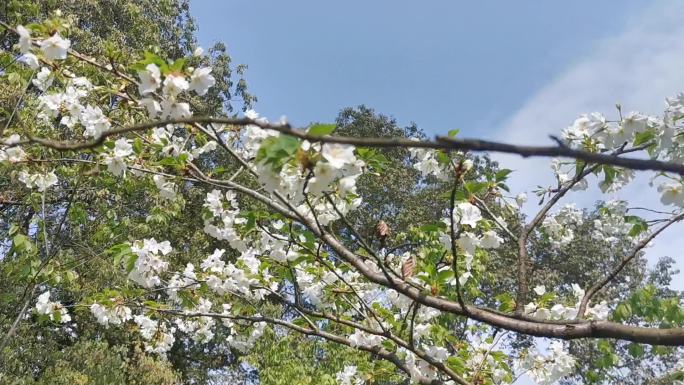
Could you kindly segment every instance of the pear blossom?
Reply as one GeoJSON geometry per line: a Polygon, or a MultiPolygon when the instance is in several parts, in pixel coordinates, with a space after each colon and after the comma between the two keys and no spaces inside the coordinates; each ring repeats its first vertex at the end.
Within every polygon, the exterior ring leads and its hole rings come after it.
{"type": "Polygon", "coordinates": [[[47,59],[54,60],[61,60],[66,59],[68,50],[71,44],[71,40],[62,38],[59,34],[60,33],[56,33],[49,38],[44,40],[39,43],[41,49],[44,55],[47,59]]]}
{"type": "Polygon", "coordinates": [[[132,312],[130,308],[120,304],[115,304],[110,307],[106,307],[98,303],[95,303],[90,306],[90,311],[99,323],[106,326],[111,325],[119,325],[124,323],[132,318],[132,312]]]}
{"type": "Polygon", "coordinates": [[[138,76],[140,80],[139,87],[139,91],[141,95],[155,92],[161,83],[161,73],[159,67],[155,64],[151,63],[146,66],[144,70],[138,72],[138,76]]]}
{"type": "Polygon", "coordinates": [[[339,385],[362,385],[364,382],[364,380],[358,376],[357,370],[357,366],[346,365],[344,369],[336,374],[336,379],[339,385]]]}
{"type": "Polygon", "coordinates": [[[104,161],[107,166],[108,170],[115,175],[119,176],[124,175],[127,168],[127,166],[125,162],[125,158],[129,157],[133,152],[132,146],[129,140],[124,138],[121,138],[115,141],[115,146],[113,150],[112,156],[105,157],[104,161]]]}
{"type": "Polygon", "coordinates": [[[79,118],[81,123],[85,128],[83,135],[86,137],[93,137],[97,138],[111,127],[109,120],[103,113],[99,107],[95,107],[88,105],[82,111],[79,118]]]}
{"type": "Polygon", "coordinates": [[[17,62],[21,63],[34,70],[38,69],[40,66],[38,59],[33,53],[27,52],[20,56],[17,60],[17,62]]]}
{"type": "Polygon", "coordinates": [[[207,271],[207,270],[218,273],[222,272],[225,266],[225,262],[221,260],[222,255],[225,253],[225,249],[215,249],[215,251],[210,255],[201,263],[200,267],[203,271],[207,271]]]}
{"type": "Polygon", "coordinates": [[[624,131],[624,135],[630,138],[634,136],[637,133],[645,130],[647,126],[648,120],[648,116],[642,114],[637,112],[632,111],[625,116],[622,121],[622,127],[624,131]]]}
{"type": "Polygon", "coordinates": [[[357,329],[353,334],[348,337],[351,346],[353,347],[357,346],[372,347],[380,345],[384,339],[382,337],[377,335],[368,333],[357,329]]]}
{"type": "Polygon", "coordinates": [[[30,31],[22,25],[18,25],[16,28],[17,33],[19,36],[19,41],[18,45],[21,53],[24,54],[28,53],[31,48],[31,40],[30,31]]]}
{"type": "Polygon", "coordinates": [[[6,161],[10,163],[14,163],[23,161],[27,159],[26,154],[21,147],[16,146],[14,147],[10,147],[6,149],[0,149],[0,162],[4,162],[6,161]]]}
{"type": "Polygon", "coordinates": [[[528,198],[526,193],[520,193],[516,195],[515,200],[518,206],[521,207],[526,203],[528,198]]]}
{"type": "Polygon", "coordinates": [[[514,365],[517,372],[526,373],[539,385],[550,385],[570,374],[575,368],[576,360],[568,353],[564,343],[557,341],[551,341],[547,355],[542,354],[534,347],[530,348],[514,365]]]}
{"type": "Polygon", "coordinates": [[[463,225],[467,225],[473,228],[477,227],[477,222],[481,220],[482,218],[480,209],[468,202],[462,202],[457,204],[454,210],[454,221],[463,225]]]}
{"type": "Polygon", "coordinates": [[[44,192],[50,187],[58,183],[58,179],[56,175],[52,171],[44,174],[29,174],[22,170],[19,175],[19,180],[25,184],[27,188],[36,188],[40,192],[44,192]]]}
{"type": "Polygon", "coordinates": [[[610,308],[606,301],[602,301],[598,304],[593,306],[588,307],[587,312],[587,317],[596,320],[606,320],[610,313],[610,308]]]}
{"type": "Polygon", "coordinates": [[[534,287],[533,291],[539,296],[541,296],[545,294],[546,293],[546,289],[544,285],[538,285],[534,287]]]}
{"type": "Polygon", "coordinates": [[[485,232],[480,240],[480,247],[487,249],[498,249],[503,242],[503,240],[494,230],[490,230],[485,232]]]}
{"type": "Polygon", "coordinates": [[[138,104],[146,109],[150,118],[154,119],[160,114],[162,110],[159,102],[154,99],[150,97],[139,99],[138,104]]]}
{"type": "Polygon", "coordinates": [[[184,76],[176,74],[168,74],[163,83],[163,93],[168,96],[175,97],[182,92],[188,90],[190,86],[184,76]]]}
{"type": "MultiPolygon", "coordinates": [[[[191,117],[192,115],[189,104],[184,102],[176,102],[172,100],[163,100],[161,104],[161,117],[166,118],[179,119],[191,117]]],[[[152,107],[156,109],[156,105],[152,107]]]]}
{"type": "Polygon", "coordinates": [[[660,200],[663,204],[668,205],[675,205],[680,207],[684,207],[684,186],[681,182],[669,181],[660,185],[657,190],[662,194],[660,200]]]}
{"type": "Polygon", "coordinates": [[[321,156],[334,168],[339,169],[343,167],[348,164],[354,163],[356,160],[354,153],[354,147],[349,145],[333,143],[327,143],[322,146],[321,156]]]}
{"type": "Polygon", "coordinates": [[[215,78],[211,74],[212,68],[208,67],[196,68],[192,73],[190,82],[188,90],[194,91],[199,95],[205,95],[208,91],[216,82],[215,78]]]}
{"type": "Polygon", "coordinates": [[[38,298],[35,307],[36,313],[44,315],[48,315],[51,320],[55,320],[56,316],[59,318],[59,322],[64,323],[70,322],[71,318],[66,309],[62,306],[60,302],[54,302],[49,300],[50,295],[50,291],[44,291],[38,298]]]}
{"type": "Polygon", "coordinates": [[[129,279],[144,287],[148,288],[160,285],[161,281],[158,275],[168,269],[169,263],[160,257],[166,255],[172,251],[171,247],[168,241],[158,242],[153,238],[137,241],[131,245],[131,251],[138,256],[135,262],[134,267],[129,274],[129,279]]]}
{"type": "Polygon", "coordinates": [[[41,69],[32,81],[32,83],[40,90],[44,92],[50,87],[54,79],[50,70],[46,67],[42,67],[41,69]]]}
{"type": "Polygon", "coordinates": [[[153,180],[155,184],[159,190],[161,197],[165,199],[171,200],[175,199],[176,195],[176,187],[174,183],[166,180],[163,176],[157,174],[153,176],[153,180]]]}
{"type": "Polygon", "coordinates": [[[469,255],[471,256],[475,254],[476,247],[480,246],[480,239],[474,234],[470,232],[463,232],[457,240],[456,242],[460,249],[465,255],[469,255]]]}

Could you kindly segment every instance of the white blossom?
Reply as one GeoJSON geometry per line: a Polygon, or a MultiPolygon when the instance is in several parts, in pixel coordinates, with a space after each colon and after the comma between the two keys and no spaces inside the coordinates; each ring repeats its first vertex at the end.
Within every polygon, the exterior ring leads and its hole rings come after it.
{"type": "Polygon", "coordinates": [[[56,302],[50,301],[50,292],[45,290],[37,299],[35,309],[38,314],[48,315],[51,320],[58,318],[60,323],[67,323],[71,321],[71,318],[66,308],[64,308],[60,302],[56,302]]]}
{"type": "Polygon", "coordinates": [[[457,204],[454,210],[454,221],[463,225],[467,225],[473,228],[477,227],[477,222],[481,220],[482,218],[480,209],[468,202],[462,202],[457,204]]]}
{"type": "Polygon", "coordinates": [[[340,169],[346,165],[354,163],[356,160],[354,153],[354,147],[349,145],[333,143],[327,143],[322,146],[321,154],[326,161],[329,162],[332,167],[336,169],[340,169]]]}
{"type": "Polygon", "coordinates": [[[79,118],[81,123],[85,128],[83,135],[86,137],[99,137],[104,132],[108,130],[111,126],[109,119],[105,116],[100,108],[89,105],[83,109],[79,118]]]}
{"type": "Polygon", "coordinates": [[[153,119],[157,117],[161,112],[161,107],[159,102],[154,99],[150,97],[139,99],[138,104],[146,109],[149,117],[153,119]]]}
{"type": "Polygon", "coordinates": [[[503,242],[503,239],[493,230],[488,231],[484,232],[482,237],[480,241],[480,247],[487,249],[498,249],[503,242]]]}
{"type": "Polygon", "coordinates": [[[37,70],[40,66],[40,64],[38,58],[32,53],[28,52],[18,57],[17,62],[21,63],[32,69],[37,70]]]}
{"type": "Polygon", "coordinates": [[[31,48],[31,40],[30,31],[22,25],[18,25],[16,28],[17,33],[19,36],[19,40],[18,44],[21,53],[24,54],[28,53],[31,48]]]}
{"type": "Polygon", "coordinates": [[[66,59],[68,50],[71,44],[70,40],[62,38],[59,34],[60,33],[56,33],[49,38],[44,40],[39,43],[41,49],[44,55],[47,59],[56,60],[61,60],[66,59]]]}
{"type": "Polygon", "coordinates": [[[189,90],[194,91],[199,95],[205,95],[208,91],[216,82],[215,78],[211,74],[212,68],[208,67],[196,68],[192,73],[190,82],[189,86],[189,90]]]}
{"type": "Polygon", "coordinates": [[[42,67],[41,69],[32,81],[33,84],[40,90],[44,92],[49,88],[52,83],[54,79],[50,70],[46,67],[42,67]]]}
{"type": "Polygon", "coordinates": [[[175,199],[177,194],[176,190],[176,186],[172,181],[167,181],[165,177],[157,174],[153,176],[153,180],[155,184],[159,190],[160,196],[165,199],[171,200],[175,199]]]}
{"type": "Polygon", "coordinates": [[[188,90],[190,86],[184,76],[176,74],[168,74],[163,83],[163,93],[168,96],[175,97],[182,92],[188,90]]]}
{"type": "Polygon", "coordinates": [[[141,95],[155,92],[161,83],[161,73],[159,67],[155,64],[151,63],[146,66],[144,70],[138,72],[138,76],[140,80],[139,85],[139,91],[141,95]]]}

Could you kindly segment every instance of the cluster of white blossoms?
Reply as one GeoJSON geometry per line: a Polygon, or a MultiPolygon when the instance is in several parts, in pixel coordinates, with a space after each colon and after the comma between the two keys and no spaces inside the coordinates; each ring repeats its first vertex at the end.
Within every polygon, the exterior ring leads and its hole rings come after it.
{"type": "Polygon", "coordinates": [[[228,191],[224,194],[219,190],[216,189],[206,194],[204,206],[212,216],[205,218],[204,225],[204,232],[216,239],[228,241],[231,247],[240,251],[247,251],[247,244],[242,240],[235,227],[246,223],[246,219],[238,216],[240,212],[238,203],[234,192],[228,191]]]}
{"type": "MultiPolygon", "coordinates": [[[[214,338],[214,334],[213,329],[216,323],[213,317],[202,316],[198,317],[194,317],[191,319],[183,319],[179,318],[175,319],[176,329],[190,336],[195,342],[202,343],[206,343],[210,341],[214,338]]],[[[210,313],[213,305],[212,302],[205,298],[199,298],[198,303],[194,308],[185,310],[189,313],[210,313]]]]}
{"type": "Polygon", "coordinates": [[[104,156],[104,162],[107,166],[108,171],[115,175],[120,176],[125,175],[125,171],[127,170],[126,159],[130,157],[133,153],[133,148],[130,140],[124,138],[120,138],[115,141],[115,145],[110,154],[104,156]]]}
{"type": "Polygon", "coordinates": [[[136,315],[133,319],[138,326],[141,335],[145,341],[145,351],[163,355],[171,349],[175,341],[174,333],[176,328],[169,328],[165,323],[154,320],[144,315],[136,315]]]}
{"type": "Polygon", "coordinates": [[[21,170],[18,175],[18,180],[23,183],[24,183],[26,187],[31,189],[35,188],[38,192],[44,192],[52,186],[56,185],[59,181],[55,173],[51,171],[46,173],[41,173],[29,174],[28,172],[21,170]]]}
{"type": "Polygon", "coordinates": [[[21,147],[15,145],[21,140],[19,134],[13,134],[8,137],[0,140],[0,163],[7,162],[12,163],[21,162],[27,159],[26,154],[21,147]]]}
{"type": "Polygon", "coordinates": [[[361,385],[365,383],[364,379],[360,375],[356,366],[350,365],[346,365],[344,369],[336,374],[336,379],[339,385],[361,385]]]}
{"type": "MultiPolygon", "coordinates": [[[[305,140],[298,144],[297,150],[307,154],[311,167],[306,168],[288,161],[278,169],[263,161],[253,162],[253,170],[264,189],[276,200],[278,195],[284,198],[302,215],[312,221],[316,220],[322,225],[326,225],[361,205],[361,198],[356,195],[356,181],[364,171],[365,163],[356,157],[354,147],[349,145],[312,143],[305,140]]],[[[268,138],[280,138],[281,134],[273,130],[263,129],[255,125],[248,125],[231,140],[233,148],[245,158],[251,160],[257,155],[257,151],[268,138]]],[[[257,113],[251,110],[245,113],[245,117],[265,123],[269,121],[259,117],[257,113]]]]}
{"type": "Polygon", "coordinates": [[[548,351],[549,355],[543,355],[534,347],[525,352],[520,359],[515,361],[515,371],[522,373],[526,373],[539,385],[551,385],[574,371],[576,363],[576,359],[568,353],[564,343],[559,341],[551,341],[548,351]]]}
{"type": "MultiPolygon", "coordinates": [[[[482,232],[478,235],[476,232],[478,225],[484,219],[480,209],[476,206],[468,202],[460,202],[455,205],[452,219],[444,218],[443,221],[446,227],[450,232],[451,220],[454,220],[454,230],[458,237],[456,239],[457,251],[464,256],[466,270],[458,277],[460,285],[464,285],[472,275],[471,271],[473,262],[477,248],[486,249],[497,249],[503,244],[503,240],[496,231],[490,229],[482,232]]],[[[442,245],[447,251],[451,251],[451,247],[452,237],[447,233],[439,232],[439,240],[442,245]]],[[[445,266],[441,270],[449,270],[451,266],[445,266]]],[[[455,284],[456,277],[449,283],[455,284]]]]}
{"type": "MultiPolygon", "coordinates": [[[[436,156],[437,152],[431,149],[417,148],[410,148],[409,150],[411,155],[415,162],[413,166],[416,170],[420,171],[421,175],[425,177],[430,176],[434,176],[440,180],[447,181],[451,179],[448,172],[448,168],[440,163],[436,156]]],[[[417,141],[417,138],[411,138],[417,141]]],[[[472,166],[472,161],[469,165],[472,166]]]]}
{"type": "Polygon", "coordinates": [[[123,301],[113,298],[110,301],[114,304],[108,307],[98,303],[93,303],[90,307],[90,311],[97,321],[99,323],[106,326],[110,325],[119,325],[131,319],[132,319],[132,312],[130,308],[123,305],[123,301]]]}
{"type": "Polygon", "coordinates": [[[168,241],[158,242],[153,238],[134,242],[131,247],[132,252],[137,256],[133,268],[130,272],[128,278],[146,288],[150,288],[162,284],[159,275],[168,269],[169,263],[160,258],[170,253],[172,249],[168,241]]]}
{"type": "MultiPolygon", "coordinates": [[[[503,352],[495,347],[499,341],[492,339],[484,339],[478,335],[473,335],[469,340],[468,349],[470,354],[466,363],[467,367],[478,368],[480,372],[484,371],[491,372],[492,384],[504,384],[510,382],[509,378],[512,373],[510,369],[506,364],[505,360],[497,359],[497,356],[501,357],[503,352]]],[[[503,336],[503,334],[498,335],[503,336]]]]}
{"type": "Polygon", "coordinates": [[[71,321],[71,318],[66,308],[58,301],[54,302],[50,300],[50,291],[46,291],[37,298],[37,302],[35,308],[36,313],[43,315],[48,315],[51,320],[58,320],[62,323],[66,323],[71,321]]]}
{"type": "Polygon", "coordinates": [[[573,204],[567,204],[557,212],[551,215],[547,215],[544,219],[541,225],[541,228],[548,237],[554,247],[557,248],[564,246],[573,241],[575,234],[572,228],[575,228],[583,223],[583,212],[573,204]]]}
{"type": "Polygon", "coordinates": [[[95,88],[89,80],[83,77],[77,77],[67,71],[63,71],[65,86],[63,91],[47,92],[54,80],[54,75],[44,66],[34,80],[34,84],[44,92],[38,99],[38,116],[47,126],[51,126],[51,122],[56,118],[60,118],[60,124],[70,129],[75,129],[79,126],[83,128],[82,136],[96,138],[100,136],[111,128],[111,122],[99,106],[94,106],[84,101],[95,88]]]}
{"type": "Polygon", "coordinates": [[[148,63],[144,70],[138,71],[139,85],[139,92],[143,97],[138,103],[146,109],[150,118],[173,119],[186,118],[192,116],[189,103],[181,101],[180,95],[186,92],[194,91],[198,95],[205,95],[216,82],[215,78],[211,74],[211,68],[206,67],[198,68],[189,68],[190,76],[189,82],[184,74],[178,71],[167,73],[162,81],[162,72],[158,64],[148,63]],[[154,98],[161,85],[162,92],[160,101],[154,98]]]}
{"type": "Polygon", "coordinates": [[[38,68],[39,58],[36,53],[42,56],[40,58],[46,60],[62,60],[66,59],[69,49],[71,45],[71,41],[60,36],[59,32],[56,32],[46,39],[40,40],[32,38],[30,30],[20,24],[16,29],[19,36],[18,47],[22,55],[19,61],[34,69],[38,68]],[[39,46],[39,50],[34,50],[34,43],[39,46]]]}
{"type": "Polygon", "coordinates": [[[176,198],[177,194],[177,188],[175,183],[166,179],[164,176],[157,174],[152,178],[157,188],[158,188],[160,197],[167,200],[172,200],[176,198]]]}
{"type": "MultiPolygon", "coordinates": [[[[592,238],[598,241],[604,241],[610,244],[614,244],[625,238],[633,228],[633,224],[628,222],[625,218],[627,214],[627,202],[615,200],[605,202],[599,212],[600,216],[593,221],[593,229],[592,238]]],[[[634,244],[640,238],[635,236],[630,238],[634,244]]]]}
{"type": "MultiPolygon", "coordinates": [[[[575,301],[573,306],[568,306],[558,303],[549,308],[544,307],[541,303],[531,302],[524,306],[524,313],[541,320],[571,320],[577,318],[580,303],[586,292],[577,284],[574,283],[570,285],[572,291],[572,295],[575,301]]],[[[610,307],[606,301],[602,301],[594,306],[588,306],[586,312],[586,318],[594,320],[606,320],[610,312],[610,307]]],[[[543,297],[547,294],[546,289],[544,285],[538,285],[533,290],[538,296],[543,297]]],[[[549,298],[553,298],[552,294],[549,298]]]]}
{"type": "MultiPolygon", "coordinates": [[[[129,279],[146,289],[147,299],[164,305],[146,312],[147,303],[110,296],[89,305],[92,316],[102,325],[136,324],[148,352],[165,355],[179,337],[185,342],[207,343],[215,339],[220,326],[229,329],[226,342],[233,348],[246,353],[267,329],[259,313],[249,315],[268,294],[302,302],[306,308],[357,320],[368,329],[356,329],[345,336],[353,347],[378,347],[388,342],[384,336],[370,332],[391,328],[411,317],[412,343],[440,364],[452,358],[463,359],[471,373],[489,373],[494,383],[506,383],[511,374],[501,351],[494,350],[495,343],[468,335],[464,349],[445,342],[440,310],[418,305],[405,295],[369,281],[357,270],[339,261],[302,226],[271,213],[276,219],[252,220],[253,212],[241,212],[236,193],[217,189],[207,193],[204,202],[204,232],[223,245],[204,257],[197,268],[192,262],[172,272],[166,257],[173,249],[168,241],[158,242],[153,238],[132,242],[129,279]],[[168,319],[158,316],[165,311],[184,315],[168,319]],[[369,315],[366,306],[382,314],[379,321],[369,315]],[[252,311],[238,305],[242,300],[249,303],[252,311]]],[[[154,174],[165,163],[155,161],[169,157],[190,161],[212,151],[223,142],[245,160],[247,170],[255,174],[262,197],[304,219],[310,227],[327,226],[360,206],[363,200],[357,195],[357,180],[367,169],[362,152],[349,145],[303,141],[251,123],[242,128],[210,126],[216,132],[196,135],[195,127],[172,124],[155,128],[139,138],[150,144],[143,147],[122,136],[95,155],[115,176],[142,175],[129,165],[150,165],[154,174]],[[275,142],[284,147],[289,157],[276,166],[258,157],[267,144],[275,142]]],[[[37,99],[40,121],[46,130],[56,127],[73,137],[74,131],[86,138],[99,138],[113,126],[114,109],[95,105],[99,88],[59,66],[41,65],[41,61],[66,59],[70,42],[56,33],[41,42],[32,38],[27,28],[19,27],[20,62],[35,70],[32,84],[41,91],[37,99]]],[[[684,160],[676,121],[684,117],[684,93],[669,100],[665,118],[659,119],[632,112],[614,124],[597,113],[582,116],[562,134],[567,146],[598,152],[622,147],[623,142],[640,140],[648,132],[659,147],[652,155],[667,160],[684,160]]],[[[140,109],[151,119],[177,119],[191,117],[190,91],[202,97],[216,82],[209,67],[179,69],[151,62],[137,72],[140,109]]],[[[457,260],[466,266],[459,277],[447,275],[447,285],[468,284],[480,266],[477,256],[500,248],[504,241],[495,228],[505,226],[502,218],[485,219],[477,206],[465,200],[457,202],[452,218],[442,219],[448,230],[430,240],[440,253],[452,251],[451,226],[453,222],[457,260]]],[[[553,342],[548,356],[531,349],[516,363],[516,371],[527,372],[541,385],[552,383],[571,372],[576,364],[562,343],[553,342]]],[[[572,298],[548,307],[555,296],[540,285],[532,290],[540,297],[524,306],[526,315],[542,320],[568,320],[576,318],[585,291],[577,284],[571,284],[572,298]]],[[[413,166],[423,176],[445,181],[473,168],[473,161],[465,160],[455,166],[444,152],[430,149],[410,148],[413,166]]],[[[593,223],[594,237],[613,244],[632,231],[624,202],[608,202],[593,223]]],[[[574,240],[574,229],[582,224],[582,211],[571,204],[545,218],[540,228],[557,248],[574,240]]],[[[408,349],[400,348],[396,350],[413,378],[444,379],[439,370],[408,349]]],[[[574,182],[573,190],[587,189],[587,180],[575,181],[576,163],[554,160],[551,165],[561,187],[574,182]]],[[[658,187],[663,203],[684,207],[684,186],[680,179],[664,176],[669,180],[658,187]]],[[[42,193],[59,182],[54,172],[20,172],[18,180],[42,193]]],[[[419,248],[402,254],[380,252],[386,268],[399,278],[404,264],[427,253],[419,248]]],[[[71,319],[61,303],[49,301],[49,291],[39,296],[35,311],[65,323],[71,319]]],[[[16,134],[0,142],[0,162],[21,162],[27,160],[16,134]]],[[[174,200],[181,191],[168,174],[159,173],[151,177],[162,199],[174,200]]],[[[616,190],[633,179],[633,171],[618,169],[599,186],[605,192],[616,190]]],[[[335,376],[341,385],[359,385],[365,381],[355,366],[347,366],[335,376]]],[[[587,319],[606,320],[611,309],[605,301],[587,308],[587,319]]],[[[433,272],[419,271],[409,279],[411,286],[431,289],[425,283],[433,272]]],[[[375,275],[385,273],[369,256],[363,266],[375,275]]],[[[269,122],[250,109],[244,116],[260,124],[269,122]]],[[[514,198],[520,208],[528,197],[521,193],[514,198]]],[[[436,274],[448,273],[452,266],[443,266],[436,274]]]]}
{"type": "Polygon", "coordinates": [[[381,336],[362,331],[357,329],[355,332],[348,337],[352,347],[361,346],[370,348],[381,345],[383,341],[385,339],[381,336]]]}
{"type": "MultiPolygon", "coordinates": [[[[684,160],[684,146],[681,121],[684,116],[684,92],[666,99],[666,106],[662,117],[650,116],[637,112],[630,112],[623,116],[618,121],[612,122],[608,121],[603,115],[597,112],[580,116],[572,125],[563,131],[562,138],[569,147],[595,152],[602,151],[619,150],[626,144],[630,144],[648,151],[649,156],[654,159],[679,163],[684,160]]],[[[666,180],[657,187],[661,195],[662,204],[684,207],[684,181],[679,177],[664,175],[666,180]]],[[[615,167],[611,170],[615,173],[598,184],[604,193],[614,191],[630,182],[634,177],[634,171],[615,167]]],[[[561,172],[556,168],[557,176],[561,182],[569,180],[568,174],[561,172]]],[[[576,188],[586,188],[587,182],[583,179],[576,188]]]]}

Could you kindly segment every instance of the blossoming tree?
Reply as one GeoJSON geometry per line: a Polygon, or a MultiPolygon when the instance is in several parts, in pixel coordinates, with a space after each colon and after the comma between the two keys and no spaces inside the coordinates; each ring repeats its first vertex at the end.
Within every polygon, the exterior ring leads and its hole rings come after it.
{"type": "MultiPolygon", "coordinates": [[[[25,299],[2,340],[1,351],[28,316],[61,328],[92,320],[105,328],[129,328],[144,342],[146,352],[163,357],[176,344],[217,342],[239,351],[248,352],[270,328],[278,337],[290,332],[364,351],[382,363],[362,368],[349,364],[335,376],[339,384],[362,384],[388,373],[421,384],[509,384],[525,373],[540,384],[551,384],[575,371],[577,359],[568,352],[567,340],[581,340],[597,345],[608,369],[619,364],[612,341],[638,355],[648,348],[679,359],[684,341],[684,317],[679,296],[656,296],[648,287],[635,289],[628,301],[599,300],[657,236],[683,219],[684,193],[680,121],[684,116],[684,93],[669,99],[662,118],[633,112],[609,121],[599,112],[580,116],[551,147],[516,146],[502,143],[457,138],[456,131],[435,139],[338,136],[335,125],[317,124],[297,130],[283,118],[273,123],[250,110],[237,117],[195,115],[195,103],[217,83],[199,51],[192,57],[167,59],[149,51],[134,59],[112,56],[94,59],[71,49],[70,28],[59,15],[40,25],[2,27],[17,37],[2,80],[25,88],[2,132],[0,161],[10,183],[3,187],[3,200],[21,199],[41,214],[38,222],[13,224],[5,257],[24,263],[25,299]],[[48,209],[54,197],[68,195],[74,185],[97,179],[97,198],[114,202],[130,199],[156,199],[169,211],[177,210],[195,191],[203,191],[203,204],[182,207],[193,212],[199,230],[214,241],[173,244],[152,229],[164,212],[162,208],[141,219],[136,212],[106,212],[110,227],[93,235],[107,248],[94,254],[112,264],[117,272],[110,287],[97,288],[78,298],[69,297],[69,287],[78,277],[79,258],[64,261],[55,249],[56,237],[48,234],[48,209]],[[543,244],[546,256],[573,255],[572,244],[586,216],[574,205],[560,202],[574,191],[587,189],[594,175],[602,192],[612,192],[631,182],[636,170],[651,171],[663,204],[674,208],[649,219],[634,216],[628,201],[604,201],[590,226],[593,240],[614,252],[601,261],[606,270],[593,282],[567,282],[553,288],[535,280],[534,271],[542,256],[534,255],[533,241],[543,244]],[[366,198],[356,189],[359,178],[382,178],[387,163],[379,148],[407,148],[416,172],[449,188],[447,195],[433,197],[441,207],[441,220],[395,232],[389,216],[370,229],[360,229],[349,219],[366,198]],[[484,151],[551,157],[556,184],[538,191],[539,207],[529,221],[521,211],[527,194],[509,195],[506,181],[516,175],[509,170],[475,167],[471,153],[484,151]],[[516,256],[510,269],[514,287],[489,285],[488,268],[512,249],[516,256]],[[514,348],[515,336],[550,337],[548,348],[514,348]],[[125,235],[111,230],[125,224],[125,235]],[[271,304],[278,304],[285,312],[273,312],[271,304]]],[[[658,375],[672,381],[682,378],[682,365],[672,365],[658,375]]],[[[88,215],[82,215],[80,228],[87,233],[88,215]]]]}

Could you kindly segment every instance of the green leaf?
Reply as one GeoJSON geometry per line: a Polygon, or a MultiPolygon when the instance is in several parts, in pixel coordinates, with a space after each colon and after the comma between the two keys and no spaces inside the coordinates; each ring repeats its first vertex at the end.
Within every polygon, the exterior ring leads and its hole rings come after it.
{"type": "Polygon", "coordinates": [[[308,129],[307,134],[314,136],[322,136],[331,134],[336,128],[336,124],[317,124],[312,126],[308,129]]]}
{"type": "Polygon", "coordinates": [[[635,135],[635,138],[633,144],[634,146],[638,146],[651,141],[656,138],[655,137],[655,132],[651,130],[647,130],[647,131],[640,132],[635,135]]]}
{"type": "Polygon", "coordinates": [[[448,367],[449,367],[457,373],[461,374],[466,372],[466,364],[464,360],[458,357],[452,356],[447,358],[446,363],[448,367]]]}
{"type": "Polygon", "coordinates": [[[129,273],[134,269],[136,261],[137,261],[138,257],[136,254],[130,254],[128,258],[126,264],[126,271],[129,273]]]}
{"type": "Polygon", "coordinates": [[[617,174],[617,170],[613,167],[612,166],[604,165],[603,168],[605,178],[603,182],[607,185],[612,185],[615,178],[617,174]]]}
{"type": "Polygon", "coordinates": [[[276,137],[269,137],[263,141],[257,153],[256,160],[265,164],[273,166],[273,170],[279,172],[283,165],[293,157],[299,148],[300,142],[297,138],[287,135],[280,135],[276,137]]]}
{"type": "Polygon", "coordinates": [[[460,133],[460,129],[453,129],[449,131],[448,131],[447,135],[450,137],[455,137],[460,133]]]}
{"type": "Polygon", "coordinates": [[[639,234],[648,230],[648,223],[640,217],[634,216],[625,216],[624,218],[627,223],[633,224],[633,226],[629,233],[629,235],[633,237],[639,234]]]}
{"type": "Polygon", "coordinates": [[[502,169],[495,174],[495,178],[496,182],[500,182],[507,179],[507,176],[514,170],[508,169],[502,169]]]}
{"type": "Polygon", "coordinates": [[[628,351],[631,356],[637,358],[642,357],[645,353],[644,347],[640,344],[634,343],[632,343],[628,345],[628,351]]]}
{"type": "Polygon", "coordinates": [[[626,320],[630,318],[632,314],[631,306],[628,304],[622,303],[624,304],[619,304],[613,314],[613,317],[615,321],[622,321],[626,320]]]}
{"type": "Polygon", "coordinates": [[[498,295],[494,298],[499,302],[500,302],[499,309],[500,311],[505,312],[510,312],[514,310],[515,308],[515,300],[511,294],[509,293],[503,293],[498,295]]]}
{"type": "Polygon", "coordinates": [[[143,149],[143,144],[141,139],[136,137],[133,143],[133,149],[134,153],[138,155],[142,153],[143,149]]]}
{"type": "Polygon", "coordinates": [[[153,64],[157,65],[160,69],[162,73],[168,73],[168,67],[166,63],[162,58],[155,54],[151,52],[144,52],[144,59],[139,61],[132,66],[133,71],[141,71],[145,70],[148,64],[153,64]]]}
{"type": "Polygon", "coordinates": [[[451,270],[446,270],[439,272],[437,276],[438,282],[443,283],[445,283],[450,280],[454,277],[454,272],[451,270]]]}
{"type": "Polygon", "coordinates": [[[475,195],[479,193],[483,192],[489,187],[489,183],[485,182],[476,182],[472,181],[474,182],[466,182],[464,186],[467,191],[472,195],[475,195]]]}
{"type": "MultiPolygon", "coordinates": [[[[168,65],[168,71],[166,71],[170,73],[177,72],[182,72],[183,68],[185,64],[186,60],[185,58],[179,58],[168,65]]],[[[163,74],[167,73],[164,71],[162,71],[163,74]]]]}

